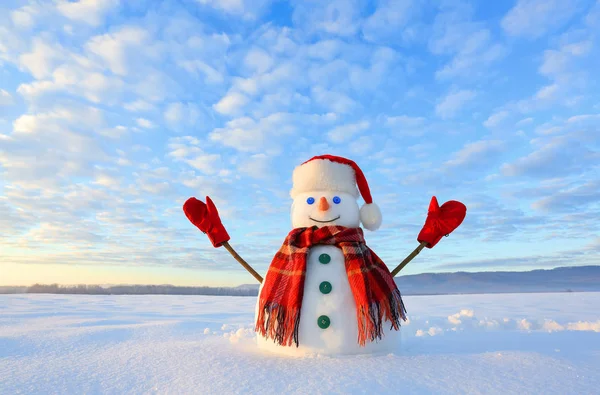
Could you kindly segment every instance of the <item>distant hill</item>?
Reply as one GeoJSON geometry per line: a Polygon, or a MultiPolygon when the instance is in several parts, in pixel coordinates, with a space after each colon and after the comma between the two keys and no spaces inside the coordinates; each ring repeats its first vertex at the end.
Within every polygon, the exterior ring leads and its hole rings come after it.
{"type": "MultiPolygon", "coordinates": [[[[396,282],[403,295],[467,294],[503,293],[566,292],[584,292],[595,291],[600,292],[600,266],[581,266],[579,267],[563,267],[546,270],[536,270],[524,272],[483,272],[429,273],[396,277],[396,282]]],[[[135,295],[158,294],[193,295],[257,296],[259,284],[245,284],[235,287],[183,287],[168,285],[85,285],[69,286],[36,284],[30,287],[6,286],[0,286],[0,294],[19,293],[85,294],[112,295],[135,295]]]]}
{"type": "Polygon", "coordinates": [[[482,272],[470,273],[466,272],[446,273],[431,273],[396,277],[395,279],[402,294],[408,295],[431,294],[461,294],[484,293],[521,293],[544,292],[569,292],[600,291],[600,266],[583,266],[579,267],[562,267],[546,270],[536,270],[524,272],[482,272]]]}

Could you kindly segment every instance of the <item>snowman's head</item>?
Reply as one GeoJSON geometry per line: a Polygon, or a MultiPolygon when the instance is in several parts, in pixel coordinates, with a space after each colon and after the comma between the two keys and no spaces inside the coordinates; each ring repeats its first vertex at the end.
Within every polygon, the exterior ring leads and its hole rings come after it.
{"type": "Polygon", "coordinates": [[[362,223],[366,229],[375,230],[381,225],[382,220],[381,213],[377,205],[373,203],[367,182],[362,172],[354,162],[345,158],[329,155],[314,157],[296,168],[293,174],[293,187],[290,192],[293,202],[291,209],[292,224],[294,228],[316,226],[320,227],[333,225],[349,227],[358,227],[362,223]],[[366,204],[359,208],[357,200],[362,195],[366,204]]]}
{"type": "Polygon", "coordinates": [[[318,227],[334,225],[349,227],[358,227],[360,224],[360,210],[356,198],[352,195],[348,193],[331,191],[314,191],[298,194],[293,200],[291,211],[291,217],[293,228],[318,226],[318,227]]]}

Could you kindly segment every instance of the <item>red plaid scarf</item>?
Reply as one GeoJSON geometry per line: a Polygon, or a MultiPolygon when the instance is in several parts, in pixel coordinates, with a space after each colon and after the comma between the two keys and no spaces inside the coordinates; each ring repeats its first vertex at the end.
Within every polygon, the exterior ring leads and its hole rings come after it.
{"type": "Polygon", "coordinates": [[[307,253],[313,245],[334,245],[340,248],[344,254],[346,271],[357,309],[358,329],[358,343],[364,347],[367,338],[373,340],[382,338],[382,322],[384,318],[390,321],[394,329],[398,330],[400,326],[400,318],[406,320],[406,311],[399,291],[388,269],[381,260],[365,243],[362,229],[337,226],[318,227],[309,228],[296,228],[289,233],[280,249],[275,256],[268,270],[260,296],[258,316],[255,330],[263,336],[274,339],[278,344],[290,346],[294,342],[298,347],[298,333],[306,270],[307,253]]]}

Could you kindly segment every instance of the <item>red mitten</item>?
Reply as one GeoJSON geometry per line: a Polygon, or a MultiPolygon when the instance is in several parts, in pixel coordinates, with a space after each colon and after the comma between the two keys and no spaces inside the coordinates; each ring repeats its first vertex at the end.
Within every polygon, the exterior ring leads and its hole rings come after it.
{"type": "Polygon", "coordinates": [[[440,207],[435,196],[433,196],[430,203],[427,219],[423,228],[416,239],[420,242],[427,242],[426,248],[432,248],[440,241],[442,237],[448,235],[460,225],[466,216],[466,207],[463,203],[456,201],[449,201],[445,203],[440,207]]]}
{"type": "Polygon", "coordinates": [[[183,209],[188,219],[205,234],[207,234],[214,247],[219,247],[224,243],[230,240],[230,237],[224,227],[219,216],[218,211],[211,199],[207,195],[206,199],[207,203],[206,204],[193,197],[189,198],[183,205],[183,209]]]}

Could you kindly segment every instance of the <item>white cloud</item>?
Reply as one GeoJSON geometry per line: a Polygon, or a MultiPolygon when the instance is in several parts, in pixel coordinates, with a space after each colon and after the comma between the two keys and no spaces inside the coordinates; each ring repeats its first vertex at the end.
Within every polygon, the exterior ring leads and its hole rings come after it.
{"type": "Polygon", "coordinates": [[[62,65],[55,70],[52,74],[52,80],[37,81],[27,84],[21,84],[16,91],[30,101],[41,100],[43,97],[54,93],[65,92],[80,96],[95,103],[114,104],[115,100],[122,94],[125,85],[120,79],[97,72],[87,70],[77,65],[62,65]]]}
{"type": "Polygon", "coordinates": [[[128,87],[131,92],[144,100],[157,103],[163,101],[167,98],[172,96],[178,92],[181,92],[181,86],[174,81],[169,74],[156,70],[152,70],[144,75],[133,84],[128,87]]]}
{"type": "Polygon", "coordinates": [[[453,118],[464,106],[466,104],[474,99],[476,95],[476,92],[469,90],[459,90],[461,91],[452,92],[448,94],[441,100],[437,103],[435,110],[436,115],[444,119],[453,118]]]}
{"type": "Polygon", "coordinates": [[[107,128],[99,130],[98,133],[103,136],[113,139],[118,139],[126,135],[129,131],[125,126],[121,125],[117,125],[117,126],[111,128],[107,128]]]}
{"type": "Polygon", "coordinates": [[[33,101],[46,94],[50,93],[54,93],[60,90],[61,86],[52,81],[35,81],[28,84],[22,84],[17,88],[17,92],[21,95],[27,100],[33,101]]]}
{"type": "Polygon", "coordinates": [[[260,92],[266,92],[274,90],[289,89],[296,89],[304,83],[298,79],[298,75],[306,74],[306,70],[303,70],[300,63],[285,61],[281,61],[269,71],[262,74],[256,74],[249,78],[233,78],[234,83],[231,91],[243,92],[250,95],[254,95],[260,92]]]}
{"type": "Polygon", "coordinates": [[[366,39],[373,42],[380,42],[384,39],[392,39],[396,40],[399,38],[409,41],[413,36],[413,29],[405,26],[411,22],[411,17],[418,11],[419,3],[412,0],[384,0],[379,2],[376,9],[373,14],[366,18],[362,26],[362,31],[366,39]]]}
{"type": "Polygon", "coordinates": [[[268,53],[262,49],[258,48],[254,48],[249,51],[244,59],[244,63],[248,68],[254,72],[259,73],[263,73],[269,70],[272,66],[274,62],[272,57],[268,53]]]}
{"type": "Polygon", "coordinates": [[[324,32],[344,36],[348,36],[353,34],[359,29],[361,22],[361,3],[357,0],[335,0],[324,2],[317,0],[306,0],[296,2],[292,18],[295,25],[308,32],[324,32]]]}
{"type": "Polygon", "coordinates": [[[271,167],[271,158],[263,153],[255,154],[249,157],[248,159],[242,160],[238,166],[238,171],[241,173],[246,174],[254,178],[259,179],[267,179],[271,178],[273,171],[271,167]]]}
{"type": "Polygon", "coordinates": [[[357,134],[368,129],[370,127],[370,123],[367,121],[361,121],[356,123],[343,125],[338,126],[329,131],[327,134],[329,141],[336,143],[342,143],[351,139],[357,134]]]}
{"type": "MultiPolygon", "coordinates": [[[[93,37],[86,43],[85,47],[89,52],[98,56],[106,66],[114,73],[121,76],[127,75],[134,69],[134,65],[143,65],[146,57],[157,60],[160,54],[150,42],[151,38],[148,31],[138,26],[124,26],[115,32],[93,37]]],[[[139,72],[139,67],[136,67],[136,72],[139,72]]]]}
{"type": "MultiPolygon", "coordinates": [[[[593,70],[597,53],[597,29],[591,26],[574,25],[574,27],[569,29],[555,39],[556,48],[544,51],[543,60],[538,70],[541,75],[548,78],[550,82],[535,93],[529,98],[519,101],[517,105],[521,112],[525,112],[546,109],[553,105],[559,105],[567,107],[575,107],[580,105],[585,98],[589,87],[589,81],[594,78],[593,70]]],[[[588,16],[592,15],[594,11],[588,12],[588,16]]]]}
{"type": "Polygon", "coordinates": [[[260,100],[254,103],[252,111],[253,115],[257,118],[267,116],[271,114],[293,108],[295,112],[309,111],[311,102],[309,98],[291,90],[283,88],[278,91],[262,95],[260,100]]]}
{"type": "Polygon", "coordinates": [[[600,26],[600,2],[596,1],[595,5],[591,7],[590,11],[589,12],[586,16],[584,20],[587,26],[592,28],[600,26]]]}
{"type": "Polygon", "coordinates": [[[549,135],[556,134],[560,133],[564,131],[564,127],[555,125],[553,123],[549,122],[536,127],[535,132],[536,134],[543,135],[549,135]]]}
{"type": "Polygon", "coordinates": [[[97,175],[93,183],[94,184],[109,188],[116,188],[120,186],[121,182],[118,178],[108,174],[102,173],[97,175]]]}
{"type": "Polygon", "coordinates": [[[570,211],[572,210],[583,211],[585,206],[592,205],[600,199],[600,181],[596,180],[566,188],[553,193],[533,202],[531,206],[534,210],[553,211],[570,211]]]}
{"type": "Polygon", "coordinates": [[[312,88],[312,96],[316,103],[328,110],[339,113],[348,113],[357,107],[358,103],[346,95],[338,92],[325,89],[319,86],[312,88]]]}
{"type": "Polygon", "coordinates": [[[12,95],[8,92],[6,90],[0,89],[0,106],[8,106],[13,104],[14,102],[12,95]]]}
{"type": "Polygon", "coordinates": [[[296,129],[294,122],[294,118],[290,114],[282,113],[275,113],[256,121],[252,118],[246,117],[234,119],[226,123],[225,127],[214,129],[209,135],[210,140],[235,149],[241,152],[263,152],[270,147],[278,147],[280,139],[284,136],[292,134],[296,129]]]}
{"type": "Polygon", "coordinates": [[[196,0],[200,5],[209,6],[229,14],[241,17],[248,20],[253,20],[259,17],[273,0],[196,0]]]}
{"type": "Polygon", "coordinates": [[[400,57],[396,51],[387,47],[379,47],[371,54],[369,67],[363,67],[356,65],[349,66],[349,71],[348,76],[353,86],[359,90],[378,90],[382,84],[390,80],[390,74],[394,72],[398,74],[398,70],[393,69],[397,64],[400,57]]]}
{"type": "Polygon", "coordinates": [[[543,178],[563,176],[576,173],[581,174],[587,169],[591,169],[592,164],[600,162],[600,152],[594,148],[598,142],[598,135],[595,130],[583,131],[578,128],[576,131],[558,135],[552,134],[530,141],[534,147],[531,153],[521,157],[512,162],[503,164],[501,170],[504,175],[511,176],[527,176],[543,178]]]}
{"type": "Polygon", "coordinates": [[[36,227],[31,229],[24,235],[24,239],[33,241],[34,243],[45,244],[62,244],[69,241],[72,244],[91,244],[101,242],[101,237],[89,229],[81,228],[64,227],[59,224],[55,224],[47,222],[42,222],[36,227]],[[78,242],[73,243],[76,239],[78,242]]]}
{"type": "Polygon", "coordinates": [[[218,173],[219,169],[216,165],[220,162],[221,156],[218,154],[199,154],[187,159],[185,162],[192,167],[201,171],[207,174],[213,174],[218,173]]]}
{"type": "Polygon", "coordinates": [[[135,101],[124,104],[124,108],[129,111],[134,112],[142,112],[151,111],[155,109],[154,105],[151,104],[143,100],[135,100],[135,101]]]}
{"type": "Polygon", "coordinates": [[[37,8],[30,5],[25,6],[13,11],[10,13],[11,19],[14,25],[23,28],[31,28],[35,23],[35,16],[37,16],[38,12],[37,8]]]}
{"type": "Polygon", "coordinates": [[[225,82],[229,72],[226,63],[230,57],[230,47],[235,39],[236,43],[241,37],[232,38],[223,32],[209,34],[205,32],[205,27],[195,18],[188,18],[173,18],[167,31],[163,32],[164,42],[157,42],[157,47],[167,52],[168,59],[197,79],[209,85],[219,85],[225,82]]]}
{"type": "Polygon", "coordinates": [[[507,52],[503,45],[495,42],[489,29],[483,23],[471,21],[474,14],[473,7],[467,3],[457,2],[444,5],[436,16],[434,22],[428,45],[431,52],[436,55],[447,54],[454,54],[450,62],[445,65],[435,73],[436,78],[442,80],[457,77],[465,77],[471,80],[480,75],[485,75],[491,64],[502,58],[507,52]]]}
{"type": "Polygon", "coordinates": [[[316,43],[307,45],[306,49],[308,57],[320,59],[326,61],[330,61],[338,56],[344,43],[342,41],[335,39],[328,39],[326,40],[317,41],[316,43]]]}
{"type": "Polygon", "coordinates": [[[146,146],[138,144],[137,144],[132,147],[132,151],[135,152],[144,152],[151,153],[152,151],[152,149],[146,146]]]}
{"type": "Polygon", "coordinates": [[[200,147],[201,143],[197,138],[190,136],[182,136],[184,137],[170,138],[168,145],[169,150],[168,155],[176,161],[183,162],[187,164],[193,168],[210,175],[218,173],[221,169],[222,162],[220,154],[207,153],[202,149],[200,147]]]}
{"type": "Polygon", "coordinates": [[[44,113],[26,114],[22,115],[13,122],[13,129],[15,133],[32,134],[45,133],[48,129],[52,130],[55,128],[76,127],[82,129],[94,130],[105,126],[105,121],[102,111],[93,107],[89,107],[77,106],[76,108],[58,107],[50,111],[44,113]]]}
{"type": "Polygon", "coordinates": [[[590,51],[593,45],[589,39],[584,41],[563,45],[557,50],[548,50],[544,52],[544,60],[539,69],[540,74],[550,77],[560,78],[563,74],[571,72],[573,67],[573,62],[579,57],[587,55],[590,51]]]}
{"type": "Polygon", "coordinates": [[[154,181],[143,179],[137,179],[136,189],[141,191],[147,193],[154,195],[164,195],[173,189],[171,185],[168,181],[154,181]]]}
{"type": "Polygon", "coordinates": [[[39,79],[45,78],[51,76],[53,71],[66,57],[66,51],[58,44],[46,42],[45,40],[35,36],[33,40],[31,51],[20,55],[19,62],[21,68],[27,70],[32,74],[34,78],[39,79]]]}
{"type": "Polygon", "coordinates": [[[209,5],[219,9],[221,9],[227,12],[234,13],[242,13],[244,10],[244,0],[195,0],[199,3],[205,5],[209,5]]]}
{"type": "Polygon", "coordinates": [[[56,108],[47,112],[22,115],[14,121],[11,139],[0,142],[0,164],[3,168],[3,178],[14,185],[30,188],[50,188],[74,177],[85,177],[91,175],[93,163],[109,160],[98,142],[98,135],[93,132],[105,128],[105,121],[102,113],[97,109],[79,106],[69,108],[56,108]]]}
{"type": "Polygon", "coordinates": [[[552,84],[543,87],[538,90],[535,95],[534,94],[535,99],[542,100],[550,100],[556,97],[556,94],[558,90],[559,86],[556,84],[552,84]]]}
{"type": "Polygon", "coordinates": [[[372,152],[374,146],[373,142],[377,140],[376,137],[370,136],[362,136],[356,139],[355,139],[350,143],[348,147],[351,153],[355,155],[361,156],[368,155],[372,152]]]}
{"type": "Polygon", "coordinates": [[[519,121],[514,125],[519,126],[521,126],[529,124],[533,122],[535,120],[531,117],[527,117],[519,121]]]}
{"type": "Polygon", "coordinates": [[[184,105],[183,103],[171,103],[167,108],[165,111],[164,116],[166,121],[174,123],[180,123],[183,117],[184,105]]]}
{"type": "Polygon", "coordinates": [[[390,116],[386,117],[385,121],[387,126],[396,127],[403,129],[412,129],[417,128],[423,126],[425,122],[425,118],[421,117],[414,117],[403,115],[398,116],[390,116]]]}
{"type": "Polygon", "coordinates": [[[234,115],[239,113],[242,109],[249,101],[248,97],[240,93],[236,92],[232,92],[224,96],[220,101],[213,105],[213,108],[218,112],[225,115],[234,115]]]}
{"type": "Polygon", "coordinates": [[[260,82],[258,78],[244,78],[234,77],[232,79],[234,88],[242,92],[246,93],[250,95],[254,95],[258,92],[259,88],[259,82],[260,82]]]}
{"type": "Polygon", "coordinates": [[[566,24],[581,8],[581,1],[575,0],[567,2],[560,0],[518,0],[517,4],[508,12],[502,20],[501,25],[507,34],[514,36],[523,36],[533,38],[538,38],[566,24]]]}
{"type": "Polygon", "coordinates": [[[192,103],[187,103],[177,102],[175,103],[170,103],[164,111],[164,116],[165,120],[170,127],[175,129],[195,126],[202,117],[201,109],[196,105],[192,103]]]}
{"type": "Polygon", "coordinates": [[[491,45],[487,45],[480,52],[467,54],[460,52],[453,58],[451,62],[435,73],[437,79],[447,79],[459,76],[472,76],[472,72],[480,73],[493,63],[505,56],[507,51],[505,47],[499,44],[495,44],[491,45]]]}
{"type": "Polygon", "coordinates": [[[200,142],[197,138],[190,136],[183,136],[181,137],[171,138],[168,143],[169,151],[168,155],[177,159],[182,159],[194,153],[200,152],[198,146],[200,142]]]}
{"type": "Polygon", "coordinates": [[[600,121],[600,114],[583,114],[581,115],[573,116],[569,118],[568,117],[567,123],[577,123],[591,121],[600,121]]]}
{"type": "Polygon", "coordinates": [[[510,112],[505,110],[501,110],[501,111],[496,112],[489,116],[487,120],[483,122],[483,125],[488,128],[492,128],[496,127],[510,115],[510,112]]]}
{"type": "Polygon", "coordinates": [[[57,8],[61,14],[70,19],[75,21],[79,21],[94,26],[99,26],[103,21],[107,13],[119,4],[119,0],[83,0],[75,1],[59,0],[57,4],[57,8]]]}
{"type": "MultiPolygon", "coordinates": [[[[326,63],[318,62],[313,62],[309,63],[307,71],[308,76],[311,86],[315,86],[325,88],[337,87],[346,82],[352,65],[341,56],[340,57],[326,63]]],[[[361,69],[359,66],[356,66],[357,71],[361,69]]]]}
{"type": "Polygon", "coordinates": [[[450,167],[475,167],[477,168],[489,161],[496,154],[503,152],[505,145],[501,140],[482,140],[472,143],[468,143],[459,151],[453,154],[453,158],[445,162],[444,165],[450,167]]]}
{"type": "Polygon", "coordinates": [[[181,67],[190,73],[197,76],[202,75],[204,76],[204,81],[208,84],[219,84],[224,81],[224,77],[222,73],[213,67],[209,65],[205,62],[201,60],[195,59],[197,60],[185,60],[178,63],[180,67],[181,67]]]}
{"type": "Polygon", "coordinates": [[[155,127],[154,123],[147,119],[143,118],[137,118],[136,120],[136,124],[141,127],[144,128],[148,129],[153,128],[155,127]]]}

